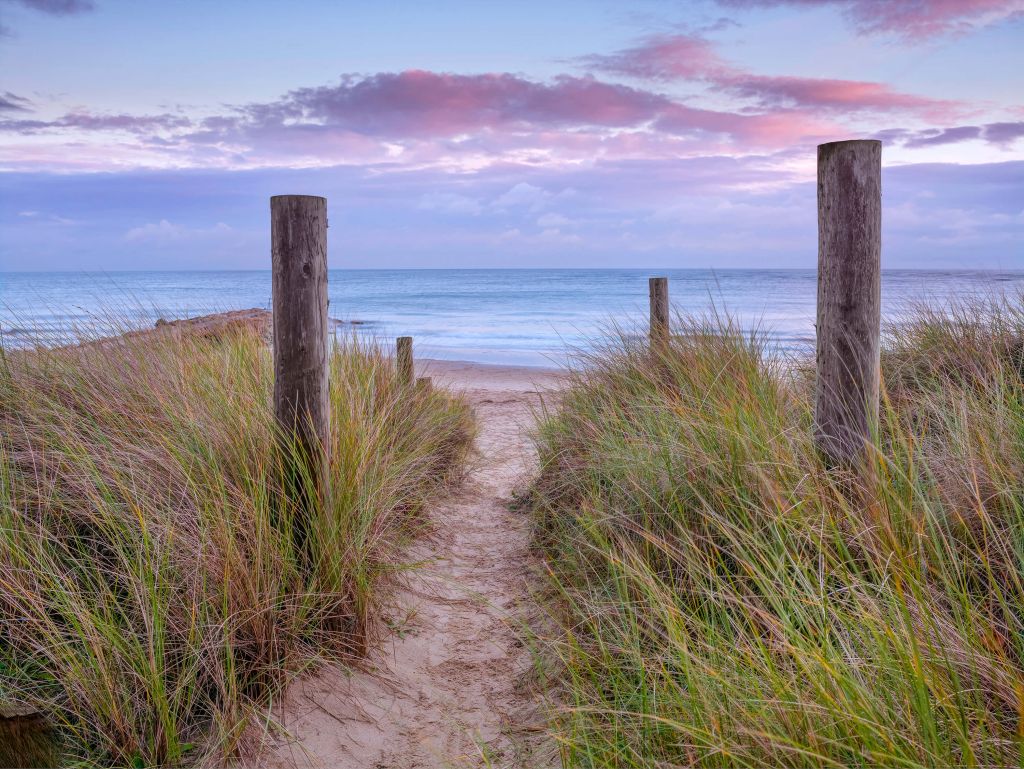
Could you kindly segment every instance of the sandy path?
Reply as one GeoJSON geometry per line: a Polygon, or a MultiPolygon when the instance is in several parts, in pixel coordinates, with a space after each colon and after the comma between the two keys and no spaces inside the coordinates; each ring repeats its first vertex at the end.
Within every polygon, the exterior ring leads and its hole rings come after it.
{"type": "Polygon", "coordinates": [[[530,610],[530,581],[535,563],[528,549],[528,522],[507,509],[510,492],[536,461],[526,432],[533,425],[530,407],[539,401],[538,390],[557,383],[552,372],[434,361],[419,372],[465,392],[476,411],[480,428],[477,446],[480,456],[463,487],[429,511],[433,533],[415,544],[408,560],[425,562],[398,592],[392,617],[397,629],[366,672],[329,671],[295,685],[288,695],[286,728],[295,740],[277,747],[275,757],[280,765],[375,769],[466,766],[537,767],[552,766],[551,747],[540,745],[527,726],[538,723],[535,698],[529,687],[531,657],[518,631],[530,610]]]}

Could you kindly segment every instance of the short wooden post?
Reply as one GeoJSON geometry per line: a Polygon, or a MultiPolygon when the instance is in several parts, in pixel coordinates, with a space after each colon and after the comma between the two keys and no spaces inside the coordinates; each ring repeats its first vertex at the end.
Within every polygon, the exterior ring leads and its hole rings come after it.
{"type": "Polygon", "coordinates": [[[650,350],[663,349],[669,341],[670,327],[670,310],[668,292],[668,277],[651,277],[649,281],[649,300],[650,308],[649,331],[650,350]]]}
{"type": "Polygon", "coordinates": [[[413,385],[414,373],[413,352],[412,345],[412,337],[406,336],[397,338],[397,369],[399,382],[402,387],[410,387],[413,385]]]}
{"type": "MultiPolygon", "coordinates": [[[[320,493],[326,482],[327,453],[329,444],[328,376],[327,223],[326,198],[297,194],[271,197],[273,338],[275,418],[287,443],[285,458],[288,463],[286,493],[299,496],[300,505],[309,506],[307,478],[320,493]],[[297,467],[296,462],[306,463],[306,467],[297,467]]],[[[297,538],[303,547],[306,540],[307,521],[293,521],[297,538]]]]}
{"type": "Polygon", "coordinates": [[[423,394],[427,394],[431,392],[433,387],[431,377],[418,377],[415,381],[415,385],[416,391],[423,394]]]}
{"type": "Polygon", "coordinates": [[[25,767],[47,767],[60,765],[59,739],[53,728],[49,725],[42,714],[27,707],[6,705],[0,700],[0,766],[25,767]]]}
{"type": "Polygon", "coordinates": [[[874,140],[828,142],[818,146],[818,221],[819,233],[815,421],[815,438],[820,449],[831,462],[850,466],[863,457],[879,414],[881,293],[880,288],[881,218],[881,142],[874,140]]]}

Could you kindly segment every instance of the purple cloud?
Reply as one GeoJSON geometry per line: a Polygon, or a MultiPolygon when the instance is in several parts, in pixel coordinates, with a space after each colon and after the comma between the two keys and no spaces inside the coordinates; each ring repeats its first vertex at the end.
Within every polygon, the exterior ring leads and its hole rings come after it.
{"type": "Polygon", "coordinates": [[[1024,137],[1024,121],[1017,122],[998,122],[987,124],[984,128],[984,135],[986,140],[995,144],[1008,145],[1020,138],[1024,137]]]}
{"type": "Polygon", "coordinates": [[[858,32],[865,34],[893,34],[907,40],[922,40],[950,34],[954,34],[1024,16],[1024,0],[717,0],[722,5],[735,8],[764,8],[782,6],[813,7],[831,6],[840,9],[845,17],[851,21],[858,32]]]}
{"type": "Polygon", "coordinates": [[[994,145],[1008,146],[1024,135],[1024,121],[1019,122],[997,122],[980,125],[968,125],[943,128],[928,129],[916,131],[904,129],[888,129],[874,133],[873,138],[887,142],[898,143],[910,148],[920,148],[945,145],[974,140],[982,140],[994,145]]]}
{"type": "MultiPolygon", "coordinates": [[[[170,130],[187,128],[192,125],[191,119],[178,115],[166,114],[147,116],[141,116],[122,114],[96,114],[84,111],[69,113],[54,120],[45,120],[13,119],[0,120],[0,132],[27,134],[63,129],[78,129],[86,131],[125,131],[133,133],[145,133],[156,130],[170,130]]],[[[4,100],[0,97],[0,110],[4,100]]]]}
{"type": "Polygon", "coordinates": [[[95,9],[95,3],[91,0],[5,0],[9,2],[17,2],[24,6],[38,11],[55,15],[72,15],[91,11],[95,9]]]}
{"type": "Polygon", "coordinates": [[[967,125],[935,131],[919,132],[917,136],[909,139],[904,143],[906,147],[916,148],[949,144],[979,138],[983,130],[978,126],[967,125]]]}
{"type": "Polygon", "coordinates": [[[0,112],[27,112],[31,111],[31,102],[27,98],[19,96],[9,91],[0,93],[0,112]]]}

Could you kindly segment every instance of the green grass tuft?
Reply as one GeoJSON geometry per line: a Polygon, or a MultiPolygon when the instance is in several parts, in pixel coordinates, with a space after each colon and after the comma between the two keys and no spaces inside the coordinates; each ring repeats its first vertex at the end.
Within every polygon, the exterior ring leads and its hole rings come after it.
{"type": "Polygon", "coordinates": [[[538,437],[542,471],[525,499],[537,522],[537,537],[549,560],[562,630],[549,644],[562,673],[555,730],[568,767],[731,766],[1007,766],[1021,763],[1024,722],[1024,311],[1017,303],[995,301],[934,311],[921,307],[887,335],[883,357],[884,408],[868,471],[857,481],[827,470],[812,443],[812,384],[801,367],[767,357],[761,336],[741,333],[729,318],[683,319],[669,349],[652,357],[645,340],[623,335],[580,362],[556,412],[544,414],[538,437]]]}
{"type": "Polygon", "coordinates": [[[443,391],[409,393],[398,386],[392,361],[375,345],[350,341],[337,345],[331,357],[330,493],[314,505],[305,562],[294,545],[295,510],[281,494],[282,456],[272,417],[270,351],[257,332],[240,326],[215,335],[164,331],[57,350],[7,350],[0,361],[0,692],[0,702],[38,708],[58,730],[67,759],[114,766],[212,762],[248,754],[252,724],[267,719],[267,707],[288,677],[319,659],[351,660],[364,652],[376,629],[374,608],[387,576],[398,568],[397,548],[413,529],[425,499],[459,471],[475,432],[469,408],[443,391]]]}

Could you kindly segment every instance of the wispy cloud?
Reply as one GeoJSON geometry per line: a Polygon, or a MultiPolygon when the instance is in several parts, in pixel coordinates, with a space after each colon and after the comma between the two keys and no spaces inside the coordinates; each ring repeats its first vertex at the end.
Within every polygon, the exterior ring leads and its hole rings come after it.
{"type": "Polygon", "coordinates": [[[164,244],[177,243],[182,241],[199,239],[220,238],[233,234],[233,229],[227,224],[220,222],[209,228],[195,228],[172,223],[164,218],[158,222],[149,223],[127,230],[122,239],[127,242],[142,242],[154,244],[164,244]]]}
{"type": "Polygon", "coordinates": [[[892,35],[905,40],[918,41],[946,35],[964,33],[971,30],[1024,16],[1024,0],[717,0],[721,5],[741,9],[785,6],[800,7],[833,7],[839,9],[859,33],[892,35]]]}
{"type": "MultiPolygon", "coordinates": [[[[69,16],[89,12],[95,9],[95,4],[90,0],[0,0],[0,9],[5,5],[19,5],[30,9],[57,16],[69,16]]],[[[16,36],[14,31],[7,25],[0,23],[0,38],[16,36]]]]}
{"type": "Polygon", "coordinates": [[[607,55],[593,55],[582,58],[581,63],[594,70],[638,79],[663,82],[681,80],[705,83],[715,90],[754,100],[761,108],[782,107],[803,107],[834,112],[901,112],[932,117],[949,115],[963,109],[959,103],[903,93],[883,83],[839,79],[760,75],[732,65],[718,54],[712,42],[693,33],[649,36],[638,45],[607,55]]]}
{"type": "Polygon", "coordinates": [[[1,0],[9,4],[18,4],[37,11],[55,15],[71,15],[89,12],[95,9],[95,3],[91,0],[1,0]]]}
{"type": "Polygon", "coordinates": [[[8,91],[0,93],[0,112],[30,112],[32,107],[32,102],[26,98],[8,91]]]}
{"type": "Polygon", "coordinates": [[[1024,121],[1015,122],[996,122],[978,125],[967,125],[917,130],[889,129],[875,133],[875,138],[900,144],[910,148],[920,148],[946,145],[975,140],[980,140],[996,146],[1009,147],[1017,140],[1024,137],[1024,121]]]}
{"type": "Polygon", "coordinates": [[[124,131],[132,133],[147,133],[157,130],[170,130],[187,128],[193,125],[193,121],[182,115],[163,114],[158,115],[100,114],[85,111],[68,113],[54,120],[32,119],[8,119],[0,120],[0,131],[26,134],[69,129],[79,129],[85,131],[124,131]]]}

